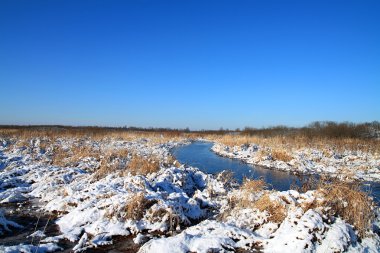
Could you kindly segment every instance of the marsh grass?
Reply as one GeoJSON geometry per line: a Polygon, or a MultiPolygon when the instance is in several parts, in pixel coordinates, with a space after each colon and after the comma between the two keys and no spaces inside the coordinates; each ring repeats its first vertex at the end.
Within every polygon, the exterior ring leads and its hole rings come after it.
{"type": "Polygon", "coordinates": [[[310,177],[299,187],[295,187],[294,189],[300,192],[306,192],[310,190],[315,190],[320,200],[304,204],[303,209],[305,210],[317,208],[321,209],[326,215],[333,216],[339,216],[357,229],[359,236],[363,237],[371,229],[371,225],[375,217],[374,209],[375,205],[373,201],[369,196],[368,193],[362,190],[360,182],[356,181],[344,181],[337,178],[323,176],[319,178],[314,177],[310,177]]]}
{"type": "Polygon", "coordinates": [[[374,211],[374,203],[367,193],[361,190],[359,182],[347,182],[336,179],[331,179],[329,180],[324,180],[319,183],[317,191],[323,196],[323,201],[317,204],[320,206],[325,208],[325,212],[329,215],[339,216],[357,229],[359,236],[364,237],[368,231],[370,231],[375,216],[374,211]]]}
{"type": "MultiPolygon", "coordinates": [[[[366,192],[362,191],[360,182],[352,181],[349,182],[334,178],[324,176],[320,178],[310,177],[303,182],[302,186],[292,188],[301,192],[306,192],[313,189],[318,199],[312,202],[303,203],[301,206],[305,212],[310,209],[315,209],[319,210],[324,214],[328,216],[340,217],[348,223],[354,226],[358,232],[359,236],[363,238],[371,229],[372,224],[375,217],[374,209],[375,205],[373,201],[366,192]]],[[[279,201],[274,200],[270,198],[270,191],[266,191],[267,187],[266,183],[262,179],[258,180],[245,180],[240,189],[241,193],[230,200],[230,208],[255,208],[259,210],[269,212],[268,221],[280,223],[284,220],[287,214],[287,209],[285,205],[279,201]]],[[[289,204],[288,202],[284,200],[285,203],[289,204]]]]}
{"type": "Polygon", "coordinates": [[[286,207],[279,202],[275,200],[271,200],[269,196],[271,191],[264,191],[269,187],[263,179],[255,180],[247,180],[246,178],[240,188],[242,193],[241,196],[235,197],[232,201],[231,206],[239,208],[248,208],[257,209],[262,212],[266,211],[268,214],[268,221],[280,224],[285,218],[286,216],[286,207]],[[253,194],[254,198],[250,198],[253,194]]]}
{"type": "MultiPolygon", "coordinates": [[[[128,150],[118,149],[106,150],[102,150],[94,146],[88,145],[93,141],[100,141],[114,139],[128,141],[132,141],[140,139],[148,139],[151,144],[155,144],[164,143],[170,141],[180,141],[188,137],[188,134],[175,131],[154,132],[144,131],[136,131],[112,130],[105,128],[83,128],[65,127],[59,128],[49,127],[33,128],[22,127],[14,129],[0,128],[0,137],[5,138],[14,138],[16,141],[14,145],[21,148],[25,148],[27,152],[34,152],[33,144],[35,140],[40,140],[40,148],[46,150],[51,149],[50,156],[51,157],[50,164],[63,167],[72,166],[77,166],[80,161],[85,158],[95,158],[99,163],[99,167],[93,175],[93,179],[98,180],[111,173],[117,172],[126,173],[130,172],[135,175],[139,174],[144,175],[157,171],[160,167],[160,161],[158,157],[152,156],[144,156],[133,154],[128,150]],[[62,139],[70,140],[64,149],[59,143],[62,139]]],[[[174,158],[169,156],[166,160],[161,162],[165,166],[180,165],[174,158]]]]}
{"type": "Polygon", "coordinates": [[[94,172],[92,176],[93,180],[99,180],[113,173],[118,172],[116,173],[121,173],[120,167],[120,163],[118,161],[116,162],[112,161],[110,157],[108,156],[104,157],[103,156],[100,163],[100,167],[94,172]]]}
{"type": "Polygon", "coordinates": [[[70,156],[67,150],[62,149],[60,146],[55,146],[53,147],[52,158],[52,164],[58,166],[66,166],[68,162],[66,161],[70,156]]]}
{"type": "Polygon", "coordinates": [[[130,150],[119,150],[110,152],[100,158],[100,166],[98,170],[94,173],[93,178],[94,180],[98,180],[105,177],[110,174],[117,173],[121,176],[125,176],[129,174],[136,175],[146,175],[151,173],[156,172],[160,169],[160,161],[158,157],[154,155],[142,156],[129,151],[130,150]]]}
{"type": "MultiPolygon", "coordinates": [[[[124,221],[129,219],[134,221],[141,220],[144,216],[147,210],[157,202],[156,200],[148,200],[143,192],[139,192],[137,193],[133,193],[126,202],[125,205],[117,206],[111,206],[104,215],[109,219],[113,219],[115,218],[121,221],[124,221]]],[[[112,197],[106,194],[106,195],[102,197],[112,197]]]]}
{"type": "Polygon", "coordinates": [[[125,213],[125,218],[127,219],[136,220],[140,220],[143,218],[146,211],[148,209],[154,204],[157,202],[153,200],[148,200],[142,192],[133,195],[131,199],[129,200],[125,206],[122,211],[125,213]]]}
{"type": "MultiPolygon", "coordinates": [[[[149,221],[153,223],[160,222],[160,223],[165,222],[167,225],[168,230],[171,231],[180,230],[181,222],[180,216],[170,207],[165,208],[161,207],[161,208],[152,209],[148,210],[147,215],[148,216],[146,216],[149,221]]],[[[183,222],[186,223],[183,225],[190,225],[190,223],[183,222]]]]}
{"type": "MultiPolygon", "coordinates": [[[[236,189],[239,185],[238,181],[235,178],[234,173],[230,170],[223,170],[223,171],[217,174],[217,180],[223,183],[224,187],[228,190],[236,189]]],[[[215,194],[215,192],[212,192],[212,194],[215,194]]]]}
{"type": "Polygon", "coordinates": [[[285,151],[283,150],[272,150],[271,155],[274,160],[282,161],[287,162],[289,162],[294,158],[285,151]]]}
{"type": "Polygon", "coordinates": [[[269,196],[269,193],[264,193],[258,200],[253,203],[253,207],[263,212],[263,211],[267,211],[269,215],[268,220],[268,221],[280,224],[285,219],[286,215],[286,210],[285,206],[280,203],[281,202],[275,200],[271,200],[269,196]]]}
{"type": "Polygon", "coordinates": [[[199,135],[186,132],[186,131],[163,129],[161,132],[154,129],[150,130],[149,129],[135,130],[119,128],[86,127],[55,126],[14,126],[12,127],[0,126],[0,138],[14,138],[20,140],[29,140],[37,138],[43,138],[50,139],[53,143],[57,139],[61,138],[88,139],[100,141],[107,139],[115,139],[129,141],[138,139],[147,138],[153,143],[158,144],[170,141],[179,141],[197,136],[199,135]]]}
{"type": "Polygon", "coordinates": [[[244,181],[241,187],[240,188],[243,192],[250,193],[256,193],[260,192],[264,190],[268,187],[266,182],[261,178],[262,179],[254,180],[244,179],[244,181]]]}
{"type": "Polygon", "coordinates": [[[159,158],[153,155],[147,157],[134,154],[128,164],[127,169],[125,172],[129,172],[134,175],[146,175],[150,173],[156,172],[158,171],[160,167],[160,163],[159,158]]]}
{"type": "Polygon", "coordinates": [[[103,155],[99,155],[100,165],[93,175],[93,180],[98,180],[103,178],[112,173],[117,173],[121,175],[123,174],[127,167],[127,163],[131,153],[128,149],[113,149],[115,150],[110,150],[104,154],[103,155]]]}
{"type": "Polygon", "coordinates": [[[236,135],[231,135],[228,134],[224,135],[208,135],[204,138],[218,142],[230,147],[239,146],[250,144],[255,144],[264,147],[270,148],[274,150],[286,150],[288,153],[296,150],[308,148],[309,149],[314,149],[325,150],[327,155],[331,156],[331,151],[344,152],[345,150],[360,151],[371,153],[373,154],[380,153],[380,140],[378,139],[345,138],[336,138],[314,137],[309,137],[301,135],[289,136],[275,136],[267,137],[243,135],[244,134],[236,135]]]}
{"type": "Polygon", "coordinates": [[[173,155],[169,154],[166,159],[163,163],[163,164],[165,167],[174,166],[180,167],[181,165],[181,164],[178,160],[177,161],[173,155]]]}

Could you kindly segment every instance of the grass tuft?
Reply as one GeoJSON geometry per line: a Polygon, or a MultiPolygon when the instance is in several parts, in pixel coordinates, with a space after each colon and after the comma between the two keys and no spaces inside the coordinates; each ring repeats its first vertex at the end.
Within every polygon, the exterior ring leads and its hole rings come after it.
{"type": "Polygon", "coordinates": [[[128,202],[124,208],[125,216],[126,219],[139,220],[140,220],[144,217],[145,211],[151,207],[155,202],[156,201],[146,199],[144,195],[144,193],[140,192],[136,194],[128,201],[128,202]]]}
{"type": "Polygon", "coordinates": [[[268,193],[263,194],[258,200],[253,203],[253,207],[263,212],[263,211],[267,211],[269,215],[268,221],[269,221],[280,224],[285,219],[286,215],[286,210],[284,206],[277,201],[271,200],[268,193]]]}
{"type": "Polygon", "coordinates": [[[287,162],[289,162],[294,158],[285,151],[283,150],[273,150],[271,154],[272,158],[275,160],[287,162]]]}
{"type": "Polygon", "coordinates": [[[263,179],[257,180],[245,180],[241,187],[242,196],[237,199],[233,200],[232,206],[235,206],[239,208],[253,208],[257,209],[262,212],[266,211],[268,214],[268,221],[276,223],[281,223],[285,219],[286,215],[286,208],[282,204],[275,200],[271,200],[269,196],[270,192],[263,192],[267,187],[267,185],[263,179]],[[249,197],[253,194],[257,196],[261,196],[255,200],[249,197]]]}
{"type": "Polygon", "coordinates": [[[130,172],[134,175],[146,175],[158,171],[160,167],[159,159],[155,156],[145,157],[138,155],[133,155],[129,163],[128,164],[128,168],[126,172],[130,172]]]}
{"type": "Polygon", "coordinates": [[[257,180],[253,180],[245,179],[241,187],[241,190],[247,193],[257,193],[267,188],[267,185],[263,178],[257,180]]]}
{"type": "Polygon", "coordinates": [[[324,207],[328,215],[340,216],[343,219],[350,224],[354,225],[358,232],[360,237],[364,237],[368,231],[370,231],[375,216],[373,211],[374,203],[367,193],[363,192],[360,188],[360,184],[357,182],[345,182],[334,179],[329,181],[322,181],[319,186],[317,191],[323,196],[323,201],[318,205],[324,207]]]}

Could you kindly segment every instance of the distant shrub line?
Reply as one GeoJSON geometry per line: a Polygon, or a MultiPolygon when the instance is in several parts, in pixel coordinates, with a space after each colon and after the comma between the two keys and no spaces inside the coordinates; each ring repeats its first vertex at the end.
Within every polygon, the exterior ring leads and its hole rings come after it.
{"type": "Polygon", "coordinates": [[[157,133],[164,133],[170,136],[177,136],[189,133],[196,134],[200,136],[204,135],[213,134],[221,135],[228,134],[237,134],[250,136],[267,137],[275,137],[282,136],[291,137],[300,136],[312,139],[313,138],[380,138],[380,122],[376,121],[368,123],[362,123],[358,124],[350,122],[345,122],[339,123],[331,121],[317,121],[306,126],[297,128],[284,126],[276,126],[264,128],[260,128],[246,127],[242,130],[238,129],[233,130],[220,128],[219,130],[191,130],[187,128],[182,129],[178,128],[155,128],[151,127],[147,128],[135,127],[111,127],[89,126],[74,126],[52,125],[0,125],[0,135],[7,135],[10,133],[24,134],[32,132],[39,133],[47,133],[52,135],[61,134],[84,135],[106,135],[110,133],[148,132],[157,133]]]}
{"type": "Polygon", "coordinates": [[[357,124],[349,122],[338,123],[330,121],[324,121],[322,122],[314,122],[304,127],[299,128],[295,128],[283,126],[278,126],[258,129],[254,128],[246,127],[241,133],[244,135],[267,137],[286,136],[290,137],[295,136],[302,136],[308,138],[376,138],[380,138],[380,122],[375,121],[370,123],[365,123],[357,124]]]}

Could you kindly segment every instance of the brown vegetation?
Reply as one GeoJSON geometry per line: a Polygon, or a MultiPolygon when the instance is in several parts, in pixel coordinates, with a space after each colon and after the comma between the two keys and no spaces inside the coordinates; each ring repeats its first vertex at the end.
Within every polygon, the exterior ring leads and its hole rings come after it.
{"type": "Polygon", "coordinates": [[[127,219],[138,220],[142,219],[146,210],[152,206],[155,202],[155,201],[150,200],[146,199],[143,193],[139,192],[140,193],[135,194],[128,202],[122,211],[125,212],[125,218],[127,219]]]}
{"type": "Polygon", "coordinates": [[[291,161],[294,158],[285,151],[283,150],[272,150],[272,153],[271,154],[273,159],[275,160],[287,162],[291,161]]]}
{"type": "Polygon", "coordinates": [[[339,123],[331,121],[318,121],[310,124],[304,127],[298,128],[282,126],[278,126],[258,129],[246,127],[242,132],[244,135],[255,136],[260,136],[266,138],[270,137],[283,136],[303,136],[310,139],[317,138],[330,138],[337,139],[342,138],[346,139],[347,138],[351,139],[360,138],[366,139],[378,136],[380,129],[380,122],[362,123],[358,124],[349,122],[343,122],[339,123]]]}
{"type": "Polygon", "coordinates": [[[258,200],[253,203],[253,207],[256,208],[261,211],[267,211],[269,215],[268,221],[269,221],[280,224],[285,219],[286,215],[286,208],[281,204],[277,201],[273,200],[271,200],[268,193],[263,194],[258,200]]]}
{"type": "Polygon", "coordinates": [[[275,149],[292,151],[293,149],[308,148],[316,148],[322,150],[328,150],[332,149],[337,151],[350,150],[359,150],[374,153],[380,153],[379,137],[380,133],[380,122],[375,122],[369,123],[357,124],[346,122],[342,123],[328,122],[315,122],[305,127],[299,128],[293,128],[281,126],[257,129],[253,128],[246,128],[242,131],[237,130],[233,135],[230,130],[207,131],[207,130],[192,132],[188,129],[144,128],[136,128],[132,127],[126,128],[88,127],[52,126],[4,126],[0,127],[0,137],[15,137],[19,139],[29,140],[36,137],[43,138],[47,138],[53,141],[57,138],[67,137],[80,138],[89,138],[98,140],[106,138],[116,138],[128,141],[140,138],[148,138],[154,143],[161,143],[173,140],[177,141],[182,139],[191,138],[195,139],[200,137],[220,142],[228,146],[238,146],[246,144],[254,143],[264,147],[268,147],[275,149]]]}
{"type": "Polygon", "coordinates": [[[141,175],[145,175],[158,171],[160,167],[159,159],[155,156],[145,157],[138,155],[133,155],[131,159],[128,164],[127,170],[124,172],[130,172],[134,175],[140,174],[141,175]]]}
{"type": "Polygon", "coordinates": [[[251,144],[255,144],[277,150],[287,150],[290,152],[296,149],[311,148],[322,150],[327,154],[331,154],[330,150],[338,151],[351,150],[355,150],[373,153],[380,153],[380,123],[376,122],[360,124],[348,123],[322,122],[315,122],[303,128],[293,128],[282,126],[258,129],[250,128],[246,128],[242,131],[234,134],[225,133],[219,134],[208,134],[206,138],[219,142],[230,147],[251,144]]]}
{"type": "Polygon", "coordinates": [[[92,176],[94,180],[99,180],[103,178],[112,173],[116,172],[120,172],[120,166],[119,168],[120,163],[119,162],[113,163],[112,162],[110,157],[108,156],[101,159],[100,167],[95,172],[92,176]]]}
{"type": "Polygon", "coordinates": [[[16,138],[20,140],[29,140],[35,138],[47,138],[54,142],[58,138],[79,138],[77,139],[89,138],[95,140],[100,140],[108,138],[112,138],[129,141],[141,138],[149,138],[154,143],[163,143],[172,140],[180,140],[186,138],[188,138],[193,135],[187,131],[189,130],[173,129],[155,129],[151,128],[147,129],[141,128],[121,128],[99,127],[82,127],[60,126],[0,126],[0,138],[16,138]]]}
{"type": "Polygon", "coordinates": [[[181,166],[180,162],[176,160],[174,156],[170,154],[169,154],[163,164],[165,166],[174,166],[174,165],[178,167],[179,166],[181,166]]]}
{"type": "MultiPolygon", "coordinates": [[[[147,215],[148,219],[152,222],[166,222],[169,231],[181,230],[180,229],[181,222],[180,218],[176,212],[170,207],[166,207],[168,208],[160,208],[152,210],[149,210],[147,215]]],[[[190,224],[185,224],[188,225],[190,224]]]]}
{"type": "Polygon", "coordinates": [[[99,161],[101,153],[99,149],[95,149],[94,147],[88,146],[84,144],[74,144],[76,145],[72,145],[69,149],[64,149],[60,146],[58,145],[54,145],[53,147],[52,158],[52,163],[53,165],[62,166],[76,166],[79,161],[85,158],[91,157],[95,158],[99,161]]]}
{"type": "Polygon", "coordinates": [[[251,180],[245,179],[241,187],[240,188],[243,192],[250,193],[257,193],[267,188],[267,185],[263,178],[256,180],[251,180]]]}
{"type": "Polygon", "coordinates": [[[357,230],[362,237],[370,230],[374,216],[373,208],[374,204],[367,194],[360,189],[360,184],[356,182],[352,182],[350,183],[334,179],[330,181],[321,181],[317,190],[323,197],[323,201],[319,205],[323,207],[328,207],[324,210],[330,215],[339,216],[350,224],[354,225],[357,230]]]}
{"type": "Polygon", "coordinates": [[[307,203],[302,207],[305,211],[312,208],[320,208],[326,215],[339,216],[347,222],[355,226],[360,236],[364,236],[367,231],[369,231],[374,218],[374,203],[367,193],[362,190],[360,182],[354,181],[349,182],[340,180],[341,179],[324,176],[318,179],[315,177],[310,177],[306,180],[304,182],[301,187],[296,187],[294,188],[300,192],[305,192],[311,190],[316,190],[317,193],[322,201],[315,201],[311,203],[307,203]]]}
{"type": "Polygon", "coordinates": [[[290,151],[306,148],[310,148],[324,150],[329,154],[328,150],[342,151],[346,150],[359,151],[374,153],[380,153],[380,140],[376,139],[343,138],[336,139],[332,138],[308,138],[302,135],[296,136],[283,136],[265,137],[259,136],[237,135],[208,135],[206,138],[223,144],[231,147],[251,144],[255,144],[260,146],[278,150],[286,150],[290,151]]]}
{"type": "Polygon", "coordinates": [[[100,156],[100,166],[98,170],[93,174],[93,179],[98,180],[105,177],[110,174],[116,172],[122,173],[126,168],[127,159],[129,155],[129,150],[125,149],[117,149],[108,152],[102,156],[100,156]]]}
{"type": "Polygon", "coordinates": [[[231,203],[233,207],[244,208],[255,208],[262,212],[266,211],[268,214],[268,221],[276,223],[281,223],[285,219],[286,215],[286,208],[279,201],[271,200],[269,196],[270,192],[263,192],[267,187],[267,185],[263,179],[257,180],[245,180],[240,189],[243,195],[233,199],[231,203]],[[253,200],[250,197],[251,194],[254,194],[260,198],[253,200]]]}

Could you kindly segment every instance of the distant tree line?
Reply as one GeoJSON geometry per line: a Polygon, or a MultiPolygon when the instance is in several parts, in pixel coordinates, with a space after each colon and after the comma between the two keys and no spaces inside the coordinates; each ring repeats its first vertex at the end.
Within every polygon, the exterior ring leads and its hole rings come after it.
{"type": "Polygon", "coordinates": [[[303,136],[309,138],[321,137],[322,138],[380,138],[380,122],[376,121],[368,123],[359,123],[345,122],[339,123],[331,121],[318,121],[310,124],[304,127],[297,128],[284,126],[278,126],[256,129],[258,128],[245,127],[241,134],[247,135],[254,135],[263,137],[286,136],[303,136]]]}
{"type": "Polygon", "coordinates": [[[303,136],[307,138],[313,138],[317,137],[326,138],[380,138],[380,122],[376,121],[367,123],[361,123],[343,122],[339,123],[331,121],[317,121],[303,127],[297,127],[277,126],[262,128],[245,127],[243,130],[237,129],[233,130],[221,128],[217,130],[191,130],[188,128],[156,128],[150,127],[146,128],[129,126],[119,127],[85,126],[44,125],[0,125],[0,129],[15,129],[28,131],[29,130],[39,131],[62,132],[67,131],[81,133],[105,134],[108,132],[158,132],[178,135],[182,133],[196,133],[201,135],[212,134],[236,134],[265,137],[286,136],[303,136]]]}

